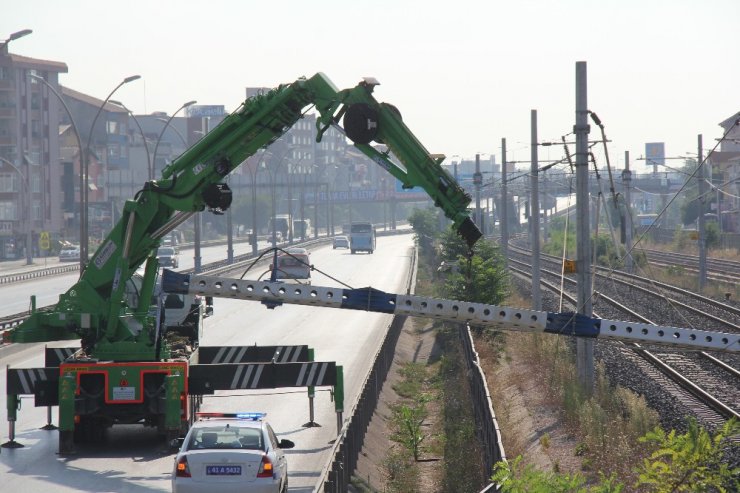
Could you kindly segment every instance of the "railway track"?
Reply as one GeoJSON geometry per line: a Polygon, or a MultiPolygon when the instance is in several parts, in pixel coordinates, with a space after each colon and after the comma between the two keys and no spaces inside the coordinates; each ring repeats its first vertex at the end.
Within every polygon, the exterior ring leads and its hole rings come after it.
{"type": "MultiPolygon", "coordinates": [[[[649,264],[665,267],[679,267],[688,272],[699,274],[699,257],[695,255],[660,251],[661,250],[641,249],[646,254],[649,264]]],[[[735,285],[740,277],[740,261],[726,259],[710,258],[706,259],[707,278],[720,283],[735,285]]]]}
{"type": "MultiPolygon", "coordinates": [[[[632,344],[598,340],[596,348],[596,356],[605,363],[611,380],[645,396],[651,406],[659,412],[664,426],[675,428],[685,426],[685,416],[690,414],[706,427],[716,427],[732,416],[740,418],[740,374],[737,369],[740,365],[737,355],[713,354],[698,352],[673,351],[664,347],[650,348],[632,344]]],[[[602,282],[593,300],[595,317],[626,320],[660,325],[691,326],[740,333],[740,310],[733,306],[718,308],[712,301],[698,297],[690,301],[692,293],[679,291],[669,298],[665,292],[656,293],[657,289],[636,288],[633,280],[615,278],[602,282]]],[[[542,286],[551,293],[549,302],[555,305],[544,309],[559,311],[561,275],[557,260],[557,270],[541,269],[542,286]]],[[[517,275],[531,283],[531,263],[526,250],[510,247],[510,267],[517,275]]],[[[562,301],[574,310],[576,301],[568,291],[576,285],[574,279],[564,278],[562,301]]],[[[551,262],[555,265],[556,261],[543,259],[543,263],[551,262]]],[[[548,297],[543,297],[543,303],[548,303],[548,297]]]]}

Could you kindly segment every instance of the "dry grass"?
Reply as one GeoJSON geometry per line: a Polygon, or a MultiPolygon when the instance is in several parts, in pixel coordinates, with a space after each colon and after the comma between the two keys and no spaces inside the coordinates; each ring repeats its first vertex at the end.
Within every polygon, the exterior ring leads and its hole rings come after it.
{"type": "MultiPolygon", "coordinates": [[[[561,472],[582,472],[595,480],[600,470],[608,475],[614,473],[627,484],[632,484],[634,468],[645,454],[636,439],[658,424],[657,414],[648,408],[644,399],[625,389],[611,386],[600,368],[593,396],[589,400],[577,382],[576,369],[567,339],[559,336],[539,334],[508,333],[492,337],[489,333],[476,338],[476,344],[493,398],[496,415],[504,434],[503,440],[507,458],[512,459],[519,455],[523,455],[525,464],[531,464],[542,470],[557,470],[561,472]]],[[[532,303],[522,297],[507,300],[507,305],[525,307],[532,303]]]]}

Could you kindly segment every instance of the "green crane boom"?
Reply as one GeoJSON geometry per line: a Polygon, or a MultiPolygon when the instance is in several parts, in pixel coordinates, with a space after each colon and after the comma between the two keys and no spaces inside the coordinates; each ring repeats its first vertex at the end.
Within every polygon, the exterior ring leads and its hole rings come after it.
{"type": "Polygon", "coordinates": [[[471,248],[481,235],[466,211],[471,198],[441,166],[442,157],[431,155],[404,124],[397,109],[391,105],[377,102],[371,93],[378,82],[367,78],[352,89],[338,90],[324,74],[319,73],[310,78],[303,78],[246,101],[204,137],[165,168],[160,179],[147,182],[134,198],[126,201],[121,218],[98,249],[74,286],[64,293],[53,307],[34,311],[24,323],[4,334],[6,342],[38,342],[81,338],[86,353],[99,360],[118,361],[157,361],[170,355],[145,302],[134,310],[125,304],[124,285],[142,264],[147,263],[139,299],[150,300],[154,291],[158,266],[155,253],[163,237],[193,214],[207,209],[220,215],[231,205],[231,192],[223,179],[245,160],[284,134],[312,104],[319,113],[317,120],[317,141],[331,125],[341,128],[356,147],[402,182],[404,187],[421,186],[447,216],[471,248]],[[384,144],[388,151],[381,152],[369,144],[373,141],[384,144]],[[400,164],[391,159],[391,152],[400,164]]]}

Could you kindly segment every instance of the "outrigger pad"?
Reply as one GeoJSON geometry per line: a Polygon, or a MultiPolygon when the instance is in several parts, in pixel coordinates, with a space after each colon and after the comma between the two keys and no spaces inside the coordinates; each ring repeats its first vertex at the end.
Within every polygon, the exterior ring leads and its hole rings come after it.
{"type": "Polygon", "coordinates": [[[467,217],[462,223],[458,229],[458,233],[466,242],[469,248],[472,249],[474,245],[482,236],[482,234],[475,223],[474,223],[470,217],[467,217]]]}

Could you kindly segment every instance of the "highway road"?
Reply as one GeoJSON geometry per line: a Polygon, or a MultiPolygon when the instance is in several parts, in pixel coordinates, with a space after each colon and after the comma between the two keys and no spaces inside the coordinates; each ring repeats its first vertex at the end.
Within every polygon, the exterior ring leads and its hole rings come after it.
{"type": "MultiPolygon", "coordinates": [[[[29,310],[31,295],[37,295],[37,306],[41,307],[54,304],[58,301],[58,296],[74,284],[80,275],[78,270],[65,275],[40,278],[25,282],[20,282],[7,285],[0,285],[0,293],[13,293],[6,298],[0,307],[0,317],[20,313],[29,310]]],[[[201,248],[201,265],[227,258],[226,245],[217,247],[201,248]]],[[[181,250],[179,256],[179,269],[188,269],[194,267],[194,250],[190,248],[181,250]]],[[[59,262],[57,257],[45,259],[35,259],[35,264],[39,267],[53,267],[70,264],[66,262],[59,262]]],[[[234,243],[234,255],[246,254],[251,252],[251,247],[247,242],[234,243]]],[[[258,248],[265,249],[271,246],[265,240],[258,242],[258,248]]],[[[0,269],[0,274],[8,273],[0,269]]]]}
{"type": "MultiPolygon", "coordinates": [[[[154,431],[138,426],[122,426],[114,428],[109,435],[107,444],[82,446],[76,456],[57,456],[58,432],[39,429],[47,422],[47,408],[33,408],[33,398],[23,399],[16,430],[16,440],[26,446],[18,449],[3,449],[0,453],[0,491],[109,492],[152,492],[169,491],[174,452],[166,449],[154,431]]],[[[283,306],[270,311],[257,302],[215,299],[215,316],[206,320],[203,345],[285,345],[306,344],[314,348],[316,361],[335,361],[344,367],[345,389],[345,411],[352,408],[379,344],[391,319],[390,315],[304,306],[283,306]]],[[[223,392],[204,398],[202,411],[264,411],[280,438],[287,438],[296,442],[296,448],[288,451],[290,492],[312,492],[322,470],[329,460],[332,443],[337,435],[337,418],[328,388],[318,388],[315,400],[315,420],[320,427],[303,427],[310,420],[306,389],[293,388],[229,393],[223,392]]],[[[370,286],[390,292],[402,292],[411,254],[412,235],[379,237],[376,253],[352,255],[346,250],[333,250],[329,244],[312,250],[311,261],[317,268],[353,287],[370,286]]],[[[31,345],[21,351],[0,354],[0,409],[5,409],[6,367],[43,367],[42,345],[31,345]]],[[[55,300],[77,277],[73,275],[25,283],[22,291],[39,295],[39,307],[44,305],[43,299],[55,300]]],[[[4,299],[21,297],[19,284],[0,287],[4,299]]],[[[203,261],[225,257],[225,247],[203,250],[203,261]]],[[[313,285],[340,286],[337,282],[319,273],[314,273],[313,285]]],[[[7,441],[7,424],[4,411],[0,423],[0,440],[7,441]]],[[[184,251],[181,255],[181,268],[192,266],[192,255],[184,251]]],[[[263,272],[257,271],[244,278],[254,278],[263,272]]],[[[68,341],[54,344],[58,346],[73,345],[68,341]]],[[[56,423],[56,407],[51,416],[56,423]]]]}

